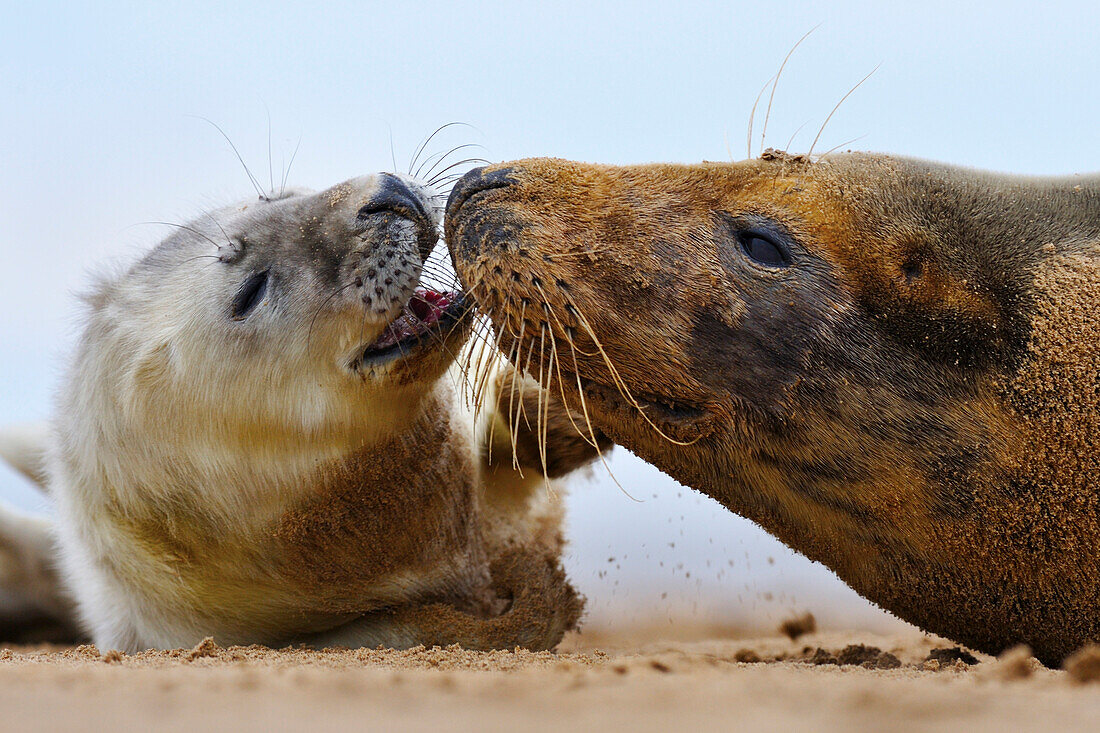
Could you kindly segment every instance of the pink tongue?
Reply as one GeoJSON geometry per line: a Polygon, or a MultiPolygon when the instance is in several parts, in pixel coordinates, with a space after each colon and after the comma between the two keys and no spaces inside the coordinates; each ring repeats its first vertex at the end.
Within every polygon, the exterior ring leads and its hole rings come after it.
{"type": "Polygon", "coordinates": [[[430,290],[418,290],[407,304],[407,309],[424,325],[428,325],[439,320],[450,302],[446,295],[430,290]]]}
{"type": "Polygon", "coordinates": [[[450,302],[450,298],[444,294],[429,290],[418,290],[406,305],[403,313],[394,320],[371,347],[373,349],[381,349],[391,346],[404,339],[426,332],[430,326],[441,318],[450,302]]]}

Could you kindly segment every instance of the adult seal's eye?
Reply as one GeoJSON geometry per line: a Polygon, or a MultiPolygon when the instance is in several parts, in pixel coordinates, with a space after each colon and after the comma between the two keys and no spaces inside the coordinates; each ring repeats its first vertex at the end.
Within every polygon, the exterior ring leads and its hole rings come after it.
{"type": "Polygon", "coordinates": [[[241,320],[247,317],[256,306],[263,301],[267,289],[269,278],[269,271],[263,271],[248,278],[242,285],[232,303],[231,313],[233,320],[241,320]]]}
{"type": "Polygon", "coordinates": [[[739,233],[739,240],[743,251],[749,258],[761,265],[777,268],[784,268],[790,266],[790,258],[783,248],[769,237],[757,232],[748,231],[739,233]]]}
{"type": "Polygon", "coordinates": [[[783,224],[767,217],[753,213],[735,215],[719,210],[715,213],[716,223],[714,234],[719,255],[726,268],[742,276],[762,275],[761,269],[775,271],[788,269],[796,264],[794,252],[798,251],[798,243],[783,224]]]}

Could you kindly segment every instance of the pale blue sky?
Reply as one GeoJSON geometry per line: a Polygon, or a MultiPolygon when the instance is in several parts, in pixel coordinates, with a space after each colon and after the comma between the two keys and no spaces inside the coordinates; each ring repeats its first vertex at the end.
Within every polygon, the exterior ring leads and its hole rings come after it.
{"type": "MultiPolygon", "coordinates": [[[[204,207],[250,195],[249,184],[222,139],[195,115],[213,119],[231,135],[260,179],[267,180],[267,115],[270,110],[275,176],[301,137],[291,183],[318,188],[358,174],[391,167],[390,130],[401,168],[422,136],[443,123],[462,120],[477,129],[452,129],[439,144],[482,143],[493,161],[541,154],[612,163],[715,160],[744,157],[747,118],[757,92],[801,35],[821,23],[790,60],[776,93],[767,142],[780,147],[805,122],[791,149],[805,150],[833,105],[877,64],[882,66],[841,108],[822,137],[818,152],[861,135],[856,147],[1024,173],[1066,173],[1099,170],[1100,12],[1094,2],[891,3],[877,2],[627,3],[323,3],[284,8],[272,2],[72,3],[6,4],[0,25],[0,237],[0,422],[42,418],[77,326],[75,293],[103,262],[124,263],[161,235],[143,221],[188,219],[204,207]]],[[[793,608],[809,607],[828,619],[883,623],[824,570],[788,553],[751,526],[620,452],[612,463],[624,486],[648,501],[634,505],[603,477],[577,487],[570,502],[571,568],[597,615],[678,613],[691,607],[766,626],[793,608]]],[[[2,472],[0,494],[23,506],[40,505],[13,474],[2,472]]]]}

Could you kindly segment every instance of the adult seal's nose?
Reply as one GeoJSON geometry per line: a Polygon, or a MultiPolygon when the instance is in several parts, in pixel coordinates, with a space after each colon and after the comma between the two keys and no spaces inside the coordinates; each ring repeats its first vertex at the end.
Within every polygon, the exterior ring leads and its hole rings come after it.
{"type": "Polygon", "coordinates": [[[488,190],[507,187],[515,181],[509,177],[513,169],[509,167],[499,168],[486,172],[486,168],[480,167],[468,171],[453,187],[448,199],[446,210],[447,228],[451,227],[460,219],[462,206],[477,194],[488,190]]]}
{"type": "Polygon", "coordinates": [[[438,239],[438,233],[421,197],[416,194],[404,180],[391,174],[385,173],[380,175],[380,182],[377,190],[370,199],[358,212],[358,217],[363,220],[374,214],[386,212],[394,213],[413,222],[417,226],[418,249],[422,260],[426,260],[438,239]]]}

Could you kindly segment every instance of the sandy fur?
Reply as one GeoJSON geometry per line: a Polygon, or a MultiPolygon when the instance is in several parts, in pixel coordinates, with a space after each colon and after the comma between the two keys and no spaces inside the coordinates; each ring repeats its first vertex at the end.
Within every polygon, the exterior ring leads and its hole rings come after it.
{"type": "MultiPolygon", "coordinates": [[[[83,625],[98,646],[126,651],[191,645],[210,635],[225,643],[292,643],[405,646],[461,641],[475,648],[552,647],[579,619],[581,602],[560,571],[560,510],[540,475],[487,466],[487,441],[494,410],[475,412],[463,395],[462,351],[470,317],[409,356],[386,363],[358,362],[359,356],[401,310],[420,278],[422,257],[435,241],[438,219],[427,189],[405,180],[434,218],[414,223],[386,212],[363,221],[356,213],[395,186],[391,176],[364,176],[318,194],[296,191],[211,212],[182,227],[125,272],[99,281],[88,298],[88,317],[57,402],[48,448],[48,488],[56,503],[60,564],[83,625]],[[232,310],[235,295],[256,272],[269,273],[262,301],[240,318],[232,310]]],[[[495,371],[511,368],[496,356],[495,371]]]]}
{"type": "Polygon", "coordinates": [[[455,187],[448,208],[448,240],[461,277],[483,282],[478,298],[501,332],[503,353],[531,353],[548,363],[532,333],[553,332],[567,372],[561,386],[573,407],[584,402],[596,427],[665,471],[759,523],[794,548],[824,563],[866,597],[911,622],[992,653],[1026,642],[1045,663],[1055,664],[1085,642],[1100,638],[1100,525],[1096,521],[1097,425],[1097,264],[1100,260],[1100,178],[1032,178],[1001,175],[882,155],[852,154],[817,160],[771,152],[760,159],[731,164],[607,166],[543,159],[509,162],[472,173],[455,187]],[[738,233],[756,231],[787,248],[791,267],[766,267],[746,256],[738,233]]]}

